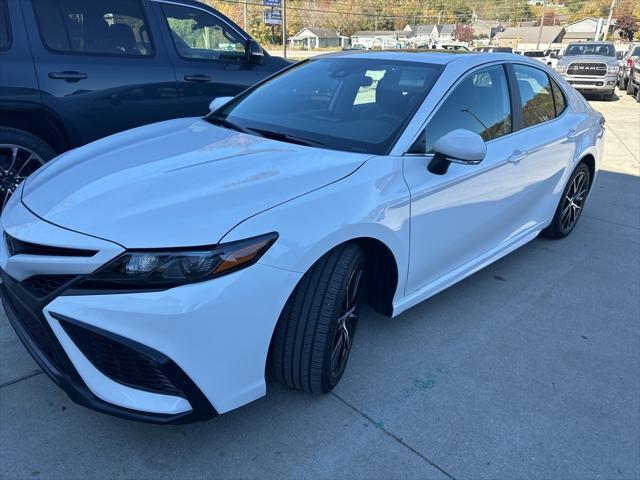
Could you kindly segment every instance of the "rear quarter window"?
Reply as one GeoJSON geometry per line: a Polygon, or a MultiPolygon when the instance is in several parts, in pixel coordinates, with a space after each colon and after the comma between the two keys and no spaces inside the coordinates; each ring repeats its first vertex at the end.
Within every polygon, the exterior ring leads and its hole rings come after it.
{"type": "Polygon", "coordinates": [[[5,50],[9,48],[11,44],[10,24],[8,15],[7,0],[0,0],[0,50],[5,50]]]}

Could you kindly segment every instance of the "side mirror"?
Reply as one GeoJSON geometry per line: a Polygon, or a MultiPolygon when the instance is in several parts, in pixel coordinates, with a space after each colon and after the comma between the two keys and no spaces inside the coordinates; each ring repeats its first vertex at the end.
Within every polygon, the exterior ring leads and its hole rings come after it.
{"type": "Polygon", "coordinates": [[[264,59],[264,51],[260,44],[254,39],[249,39],[247,43],[246,51],[248,60],[252,63],[262,63],[264,59]]]}
{"type": "Polygon", "coordinates": [[[435,155],[428,167],[432,173],[441,174],[446,173],[448,167],[451,163],[455,163],[467,165],[477,165],[486,157],[486,144],[482,137],[478,134],[465,129],[456,129],[446,134],[435,142],[434,147],[435,155]]]}
{"type": "Polygon", "coordinates": [[[235,97],[228,96],[225,96],[221,97],[217,97],[212,100],[209,105],[209,109],[211,113],[217,110],[226,104],[234,98],[235,97]]]}

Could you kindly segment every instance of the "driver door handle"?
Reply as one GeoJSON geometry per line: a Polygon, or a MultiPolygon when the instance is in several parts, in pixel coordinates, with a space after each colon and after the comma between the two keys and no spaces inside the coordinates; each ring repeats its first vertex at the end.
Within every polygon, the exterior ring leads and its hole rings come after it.
{"type": "Polygon", "coordinates": [[[208,75],[198,74],[194,74],[192,75],[186,75],[184,76],[184,80],[188,82],[199,83],[207,83],[211,81],[212,77],[208,75]]]}
{"type": "Polygon", "coordinates": [[[508,158],[508,162],[513,164],[517,164],[518,163],[526,157],[528,153],[526,151],[522,151],[518,149],[517,149],[513,151],[512,155],[508,158]]]}
{"type": "Polygon", "coordinates": [[[51,72],[48,74],[49,78],[54,79],[59,79],[64,80],[68,82],[76,82],[80,80],[87,79],[88,74],[75,71],[63,71],[61,72],[51,72]]]}

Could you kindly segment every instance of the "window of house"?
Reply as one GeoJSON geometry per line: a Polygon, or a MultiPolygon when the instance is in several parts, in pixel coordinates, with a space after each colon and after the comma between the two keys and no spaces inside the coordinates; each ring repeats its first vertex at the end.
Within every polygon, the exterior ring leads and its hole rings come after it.
{"type": "Polygon", "coordinates": [[[103,0],[99,1],[73,0],[32,0],[40,33],[42,40],[47,48],[56,52],[96,54],[127,56],[148,56],[153,54],[153,49],[141,2],[137,0],[103,0]]]}

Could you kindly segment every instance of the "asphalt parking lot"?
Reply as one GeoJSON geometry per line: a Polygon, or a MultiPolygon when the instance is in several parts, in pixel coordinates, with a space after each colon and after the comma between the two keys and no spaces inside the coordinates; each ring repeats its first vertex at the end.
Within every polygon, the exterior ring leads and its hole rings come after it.
{"type": "Polygon", "coordinates": [[[55,479],[108,478],[325,478],[588,479],[636,479],[640,477],[640,105],[622,93],[615,102],[592,101],[592,105],[606,115],[608,132],[605,161],[581,221],[572,235],[561,242],[539,239],[390,322],[367,309],[361,321],[349,368],[333,394],[314,398],[270,382],[268,397],[206,423],[164,427],[129,422],[99,414],[75,405],[34,365],[2,313],[0,317],[0,478],[55,479]]]}

